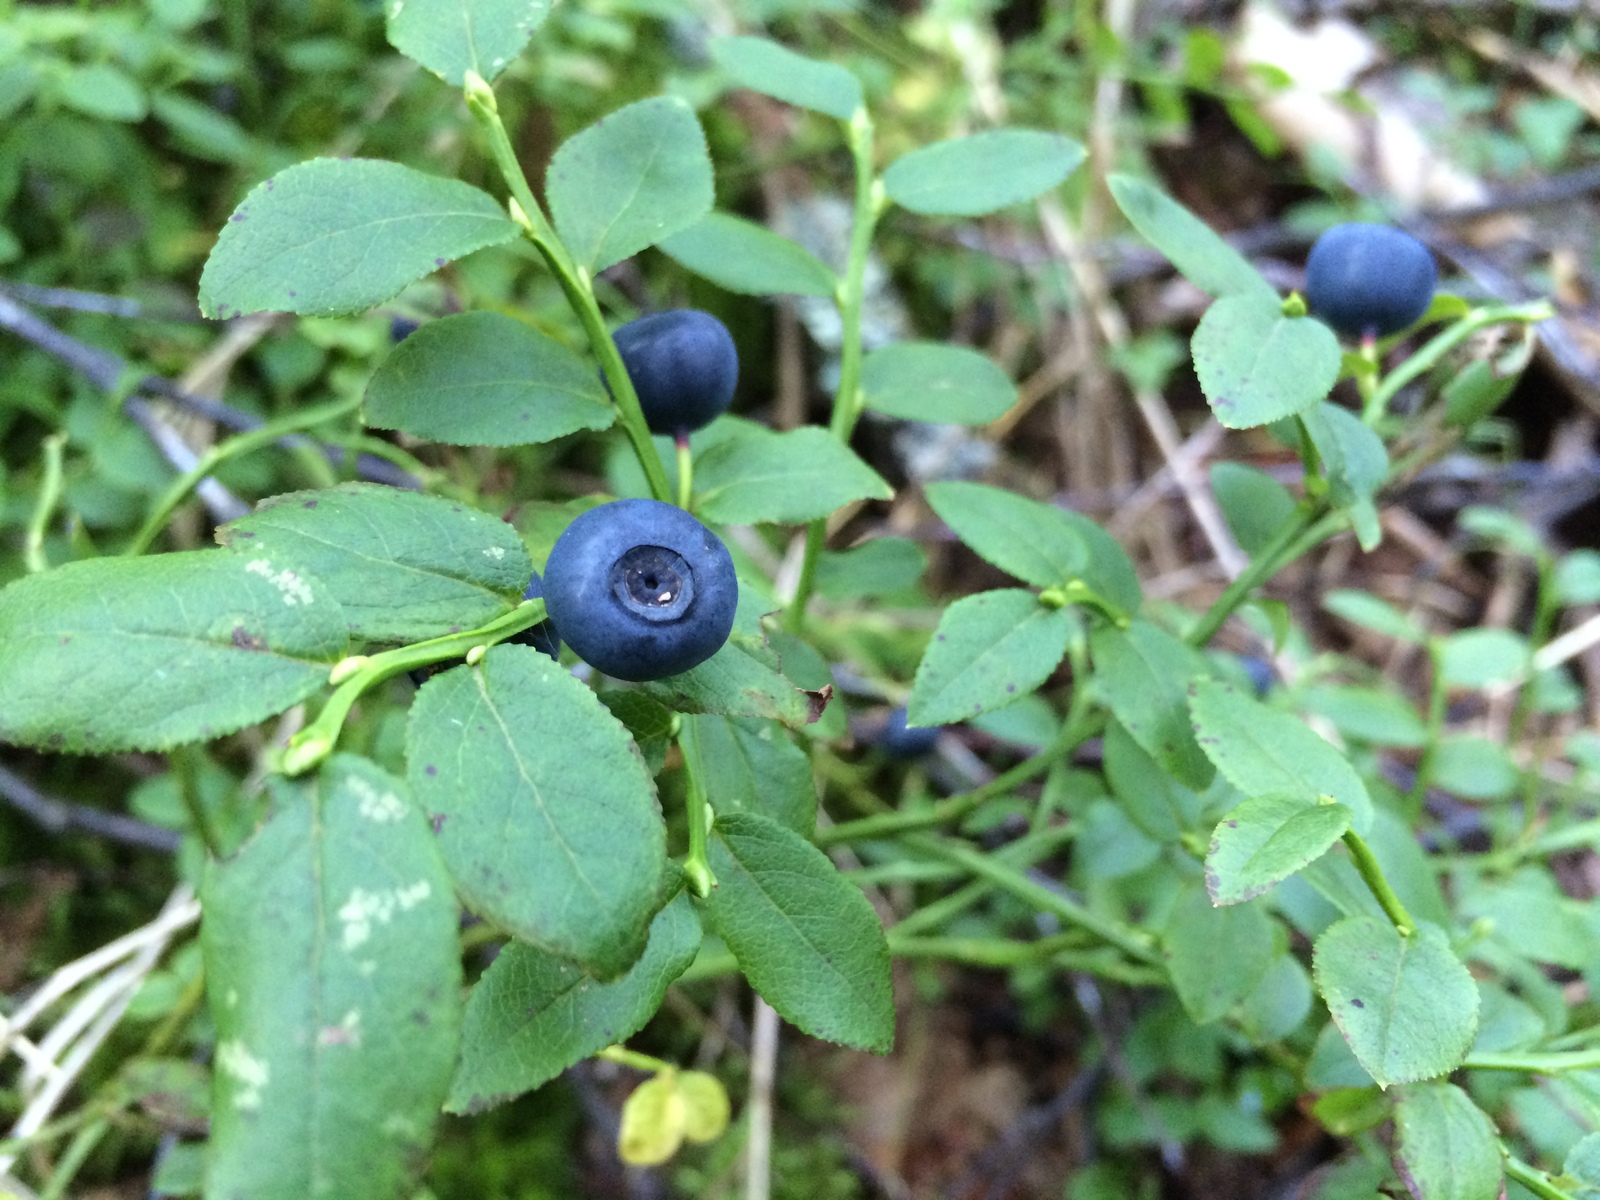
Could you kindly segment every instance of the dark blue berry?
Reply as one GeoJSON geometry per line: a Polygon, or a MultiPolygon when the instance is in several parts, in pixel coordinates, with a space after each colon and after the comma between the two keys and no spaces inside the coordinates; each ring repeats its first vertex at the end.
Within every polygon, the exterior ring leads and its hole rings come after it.
{"type": "Polygon", "coordinates": [[[1426,247],[1413,236],[1392,227],[1363,223],[1348,223],[1331,228],[1316,241],[1307,260],[1305,296],[1311,313],[1347,336],[1386,336],[1406,328],[1422,316],[1431,303],[1437,279],[1435,262],[1426,247]]]}
{"type": "Polygon", "coordinates": [[[703,428],[728,408],[738,381],[738,359],[733,339],[724,325],[715,317],[700,310],[672,310],[640,318],[619,328],[613,336],[635,390],[647,424],[652,433],[676,437],[703,428]]]}
{"type": "MultiPolygon", "coordinates": [[[[528,645],[554,659],[559,659],[561,641],[553,621],[545,620],[512,636],[509,641],[517,644],[528,645]]],[[[524,599],[529,600],[543,598],[544,592],[540,575],[535,571],[524,593],[524,599]]]]}
{"type": "Polygon", "coordinates": [[[907,727],[907,709],[899,706],[890,713],[881,738],[881,745],[885,752],[894,758],[913,759],[922,757],[932,752],[938,740],[942,727],[907,727]]]}
{"type": "Polygon", "coordinates": [[[1276,681],[1276,673],[1270,662],[1259,657],[1248,655],[1239,655],[1237,661],[1250,682],[1258,697],[1264,697],[1276,681]]]}
{"type": "Polygon", "coordinates": [[[548,560],[543,583],[549,616],[578,656],[606,675],[632,681],[656,679],[688,670],[710,657],[726,642],[733,625],[739,592],[731,557],[721,541],[685,510],[653,500],[631,498],[602,505],[579,515],[557,540],[548,560]]]}
{"type": "Polygon", "coordinates": [[[391,317],[390,332],[391,343],[396,344],[404,340],[420,328],[421,322],[417,320],[400,316],[391,317]]]}

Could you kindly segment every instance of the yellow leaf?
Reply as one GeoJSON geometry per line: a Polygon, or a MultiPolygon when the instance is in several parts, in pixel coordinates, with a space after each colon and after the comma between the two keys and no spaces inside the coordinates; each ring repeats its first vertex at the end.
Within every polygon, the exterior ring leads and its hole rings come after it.
{"type": "Polygon", "coordinates": [[[618,1155],[626,1164],[643,1166],[657,1165],[670,1159],[682,1143],[685,1128],[686,1106],[676,1071],[666,1069],[637,1087],[624,1104],[618,1141],[618,1155]]]}
{"type": "Polygon", "coordinates": [[[706,1072],[688,1071],[679,1076],[678,1085],[685,1104],[684,1138],[698,1144],[712,1141],[723,1133],[728,1124],[730,1116],[730,1103],[725,1090],[719,1080],[706,1072]]]}

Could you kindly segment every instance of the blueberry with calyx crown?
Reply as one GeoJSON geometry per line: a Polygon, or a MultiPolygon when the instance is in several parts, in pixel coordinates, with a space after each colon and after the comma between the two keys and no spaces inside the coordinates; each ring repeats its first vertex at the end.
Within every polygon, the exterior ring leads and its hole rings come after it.
{"type": "Polygon", "coordinates": [[[578,516],[556,542],[546,566],[544,586],[547,609],[561,636],[579,657],[604,674],[628,681],[650,680],[687,671],[715,654],[731,633],[739,589],[731,557],[718,537],[681,508],[653,500],[629,499],[603,504],[578,516]]]}

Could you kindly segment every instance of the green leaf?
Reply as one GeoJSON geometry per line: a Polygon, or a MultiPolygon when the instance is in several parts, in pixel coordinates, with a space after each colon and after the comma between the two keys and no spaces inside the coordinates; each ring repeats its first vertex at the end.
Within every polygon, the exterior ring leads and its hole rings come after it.
{"type": "Polygon", "coordinates": [[[1384,635],[1414,644],[1422,644],[1425,634],[1404,614],[1384,601],[1367,593],[1353,590],[1336,590],[1323,596],[1323,607],[1333,614],[1362,627],[1384,635]]]}
{"type": "Polygon", "coordinates": [[[1325,399],[1338,378],[1341,360],[1337,337],[1323,323],[1307,318],[1286,317],[1277,298],[1252,292],[1222,297],[1210,306],[1196,329],[1191,347],[1199,384],[1219,422],[1230,429],[1245,429],[1261,426],[1302,411],[1325,399]]]}
{"type": "Polygon", "coordinates": [[[1228,685],[1203,680],[1191,686],[1190,710],[1199,744],[1224,776],[1247,796],[1290,795],[1311,803],[1326,795],[1351,810],[1354,829],[1363,834],[1372,822],[1372,804],[1364,784],[1344,756],[1297,718],[1275,710],[1228,685]]]}
{"type": "Polygon", "coordinates": [[[1463,629],[1444,638],[1440,647],[1440,665],[1442,680],[1447,686],[1476,689],[1514,681],[1528,671],[1531,651],[1525,638],[1504,628],[1463,629]]]}
{"type": "Polygon", "coordinates": [[[1094,521],[1072,510],[1059,509],[1061,518],[1084,542],[1089,554],[1089,560],[1081,575],[1081,581],[1099,597],[1120,609],[1123,614],[1131,616],[1138,611],[1142,603],[1142,591],[1133,564],[1119,543],[1094,521]]]}
{"type": "Polygon", "coordinates": [[[397,345],[369,381],[363,405],[363,421],[371,427],[392,429],[447,444],[507,446],[549,441],[580,430],[603,430],[612,424],[616,412],[597,372],[580,355],[516,319],[496,312],[481,311],[452,315],[425,324],[397,345]]]}
{"type": "Polygon", "coordinates": [[[883,183],[888,198],[914,212],[928,215],[979,216],[1034,198],[1060,185],[1083,161],[1087,153],[1081,145],[1058,134],[1026,129],[999,129],[939,142],[913,150],[894,161],[884,172],[883,183]]]}
{"type": "Polygon", "coordinates": [[[1323,463],[1332,502],[1352,517],[1362,547],[1369,551],[1377,545],[1381,535],[1371,497],[1388,476],[1389,459],[1381,438],[1354,414],[1333,403],[1320,403],[1301,413],[1301,418],[1323,463]]]}
{"type": "Polygon", "coordinates": [[[1112,175],[1107,184],[1125,216],[1186,278],[1211,296],[1254,295],[1278,303],[1277,293],[1244,258],[1198,218],[1181,205],[1148,183],[1123,175],[1112,175]]]}
{"type": "Polygon", "coordinates": [[[217,529],[219,544],[287,566],[325,582],[325,590],[341,605],[351,637],[369,641],[413,642],[479,626],[514,609],[520,602],[534,568],[515,530],[503,521],[465,505],[391,487],[352,482],[325,490],[290,493],[261,501],[255,513],[217,529]]]}
{"type": "Polygon", "coordinates": [[[407,285],[473,251],[512,240],[519,232],[492,196],[459,181],[432,176],[395,163],[380,160],[319,158],[287,168],[253,189],[231,215],[207,261],[200,282],[199,299],[203,315],[220,319],[257,311],[284,311],[308,315],[336,315],[358,312],[389,300],[407,285]]]}
{"type": "Polygon", "coordinates": [[[1420,748],[1428,741],[1427,727],[1409,699],[1395,693],[1375,688],[1344,685],[1315,685],[1301,690],[1300,701],[1307,710],[1331,721],[1342,737],[1381,746],[1420,748]]]}
{"type": "Polygon", "coordinates": [[[1108,722],[1103,741],[1104,771],[1111,790],[1131,819],[1152,838],[1164,843],[1174,843],[1198,823],[1201,807],[1200,797],[1166,773],[1115,719],[1108,722]]]}
{"type": "Polygon", "coordinates": [[[267,556],[200,550],[133,559],[102,558],[79,561],[19,580],[0,591],[0,644],[4,650],[0,681],[0,741],[80,754],[162,749],[225,735],[276,714],[318,691],[347,648],[347,619],[324,585],[267,556]]]}
{"type": "Polygon", "coordinates": [[[817,594],[831,600],[845,600],[893,594],[914,586],[927,568],[927,554],[916,542],[893,536],[880,536],[844,551],[823,551],[818,557],[815,583],[817,594]]]}
{"type": "Polygon", "coordinates": [[[861,85],[855,76],[840,66],[807,58],[769,40],[752,36],[721,37],[712,43],[712,54],[717,63],[737,85],[777,98],[787,103],[848,121],[863,102],[861,85]]]}
{"type": "Polygon", "coordinates": [[[1132,820],[1122,806],[1109,799],[1102,798],[1088,802],[1079,815],[1079,831],[1074,841],[1075,859],[1084,878],[1090,880],[1113,880],[1142,871],[1161,856],[1161,845],[1147,836],[1132,820]]]}
{"type": "Polygon", "coordinates": [[[491,82],[523,49],[550,12],[552,0],[403,0],[388,7],[387,34],[389,42],[400,52],[455,86],[462,87],[469,69],[491,82]]]}
{"type": "Polygon", "coordinates": [[[274,782],[274,815],[234,859],[208,865],[202,894],[205,916],[201,932],[208,994],[217,1033],[206,1195],[261,1199],[410,1194],[423,1161],[454,1064],[461,1016],[457,907],[430,830],[401,783],[364,759],[337,754],[310,785],[274,782]]]}
{"type": "Polygon", "coordinates": [[[1590,1133],[1574,1145],[1565,1158],[1563,1173],[1583,1186],[1582,1200],[1590,1200],[1589,1193],[1600,1191],[1600,1133],[1590,1133]]]}
{"type": "Polygon", "coordinates": [[[782,1017],[810,1035],[881,1053],[888,1051],[893,1041],[894,1013],[887,944],[875,912],[860,890],[842,878],[826,855],[791,830],[753,813],[720,814],[713,828],[708,859],[718,884],[703,902],[704,913],[738,961],[749,982],[782,1017]]]}
{"type": "Polygon", "coordinates": [[[1033,593],[1018,589],[1000,589],[965,597],[946,608],[916,674],[908,704],[909,724],[921,726],[953,723],[1008,704],[1035,690],[1050,676],[1063,656],[1076,619],[1070,609],[1045,607],[1033,593]]]}
{"type": "Polygon", "coordinates": [[[1259,904],[1243,904],[1220,908],[1212,907],[1204,888],[1197,881],[1183,887],[1163,932],[1164,955],[1175,991],[1192,1020],[1200,1024],[1218,1020],[1251,994],[1264,977],[1275,956],[1273,921],[1259,904]]]}
{"type": "Polygon", "coordinates": [[[1299,796],[1269,795],[1250,797],[1234,807],[1216,827],[1206,861],[1206,886],[1215,905],[1237,904],[1261,894],[1323,855],[1351,826],[1352,813],[1345,805],[1309,803],[1299,796]]]}
{"type": "Polygon", "coordinates": [[[714,212],[661,242],[660,249],[683,266],[732,292],[750,295],[774,295],[791,294],[832,297],[838,284],[835,274],[808,250],[754,222],[730,214],[714,212]]]}
{"type": "Polygon", "coordinates": [[[695,512],[704,520],[727,524],[801,523],[829,515],[845,503],[861,499],[890,499],[894,493],[887,483],[856,454],[819,426],[807,426],[781,433],[750,425],[736,436],[717,443],[694,464],[695,512]]]}
{"type": "Polygon", "coordinates": [[[97,63],[92,65],[68,67],[61,75],[58,86],[60,99],[66,106],[92,117],[127,123],[142,122],[148,111],[146,96],[136,80],[119,68],[108,63],[97,63]]]}
{"type": "Polygon", "coordinates": [[[420,690],[411,712],[407,738],[408,774],[419,803],[437,826],[439,847],[467,906],[516,937],[551,953],[576,960],[600,978],[616,977],[632,963],[643,947],[647,921],[657,903],[665,864],[665,839],[651,779],[625,730],[588,689],[547,657],[526,646],[493,646],[478,668],[458,667],[436,676],[420,690]]]}
{"type": "Polygon", "coordinates": [[[1507,798],[1515,790],[1519,777],[1517,766],[1504,746],[1487,738],[1473,735],[1453,735],[1440,738],[1430,755],[1431,781],[1433,785],[1466,799],[1491,800],[1507,798]]]}
{"type": "Polygon", "coordinates": [[[544,1084],[580,1060],[623,1041],[644,1027],[660,1006],[669,985],[691,964],[701,945],[701,926],[687,895],[681,892],[652,921],[646,950],[624,976],[610,983],[597,981],[572,963],[517,941],[504,947],[472,990],[467,1001],[460,1059],[445,1108],[454,1113],[479,1112],[544,1084]]]}
{"type": "Polygon", "coordinates": [[[1458,1066],[1472,1044],[1477,1022],[1478,993],[1471,975],[1454,954],[1444,933],[1428,923],[1404,939],[1389,921],[1375,916],[1357,915],[1342,919],[1315,939],[1313,976],[1334,1020],[1360,1064],[1381,1087],[1444,1075],[1458,1066]]]}
{"type": "Polygon", "coordinates": [[[1242,549],[1251,556],[1259,554],[1295,515],[1298,504],[1283,485],[1265,472],[1245,464],[1222,461],[1213,464],[1210,469],[1210,482],[1215,496],[1230,529],[1242,549]]]}
{"type": "Polygon", "coordinates": [[[546,178],[547,199],[557,231],[578,265],[595,274],[694,224],[710,211],[713,200],[713,175],[703,132],[690,106],[678,97],[656,97],[631,104],[606,116],[562,144],[552,158],[546,178]]]}
{"type": "Polygon", "coordinates": [[[1196,743],[1188,711],[1188,686],[1192,680],[1210,676],[1206,661],[1197,651],[1148,621],[1135,619],[1125,630],[1103,623],[1090,632],[1090,650],[1108,707],[1136,742],[1183,785],[1198,791],[1208,786],[1214,775],[1214,766],[1196,743]]]}
{"type": "Polygon", "coordinates": [[[1310,1014],[1314,995],[1309,974],[1292,953],[1285,950],[1276,955],[1260,982],[1241,1003],[1239,1013],[1241,1026],[1255,1042],[1265,1043],[1281,1040],[1296,1032],[1310,1014]]]}
{"type": "Polygon", "coordinates": [[[939,343],[910,341],[890,344],[867,354],[861,369],[861,386],[865,407],[880,413],[909,420],[981,425],[1002,417],[1017,401],[1017,389],[1005,373],[986,356],[970,348],[939,343]]]}
{"type": "Polygon", "coordinates": [[[1063,518],[1061,510],[997,487],[961,481],[945,481],[927,485],[925,492],[929,504],[967,546],[1000,569],[1040,588],[1064,585],[1080,576],[1088,566],[1089,554],[1083,537],[1063,518]]]}
{"type": "Polygon", "coordinates": [[[706,661],[686,672],[641,684],[641,689],[679,713],[706,713],[739,718],[775,719],[793,728],[818,720],[832,692],[804,691],[731,640],[706,661]]]}
{"type": "Polygon", "coordinates": [[[815,825],[817,801],[810,756],[791,741],[778,722],[705,715],[683,717],[694,725],[708,801],[715,813],[751,812],[774,821],[808,838],[815,825]]]}
{"type": "Polygon", "coordinates": [[[1395,1169],[1415,1200],[1493,1200],[1502,1194],[1503,1157],[1492,1120],[1459,1088],[1443,1081],[1405,1086],[1394,1108],[1396,1139],[1393,1155],[1395,1169]]]}

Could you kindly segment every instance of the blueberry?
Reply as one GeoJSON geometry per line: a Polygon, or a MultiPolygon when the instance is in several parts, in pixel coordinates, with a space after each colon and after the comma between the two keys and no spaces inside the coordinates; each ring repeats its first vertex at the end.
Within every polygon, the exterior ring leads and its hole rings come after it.
{"type": "Polygon", "coordinates": [[[1262,658],[1250,655],[1238,655],[1237,660],[1244,673],[1249,680],[1257,696],[1262,698],[1269,692],[1276,680],[1276,673],[1271,663],[1262,658]]]}
{"type": "Polygon", "coordinates": [[[1430,306],[1437,278],[1436,265],[1426,246],[1410,235],[1392,227],[1363,223],[1347,223],[1330,228],[1314,243],[1307,262],[1305,296],[1311,312],[1341,333],[1352,336],[1393,334],[1414,323],[1430,306]]]}
{"type": "Polygon", "coordinates": [[[638,319],[619,328],[613,336],[637,395],[648,427],[653,433],[677,437],[702,428],[728,409],[738,380],[737,350],[726,327],[715,317],[700,310],[671,310],[638,319]]]}
{"type": "MultiPolygon", "coordinates": [[[[545,620],[512,636],[508,641],[518,644],[528,645],[554,659],[559,659],[561,641],[553,621],[545,620]]],[[[524,593],[524,600],[539,599],[545,597],[540,574],[535,571],[524,593]]]]}
{"type": "Polygon", "coordinates": [[[907,727],[907,709],[899,706],[890,713],[881,738],[881,746],[889,756],[900,759],[913,759],[922,757],[933,751],[943,727],[907,727]]]}
{"type": "Polygon", "coordinates": [[[390,322],[390,337],[391,343],[396,344],[404,340],[420,328],[421,322],[417,320],[401,316],[393,316],[390,322]]]}
{"type": "Polygon", "coordinates": [[[629,499],[603,504],[578,516],[555,543],[544,576],[545,599],[551,619],[578,656],[606,675],[630,681],[650,680],[686,671],[712,656],[728,640],[739,592],[731,557],[721,541],[685,510],[655,500],[629,499]]]}

